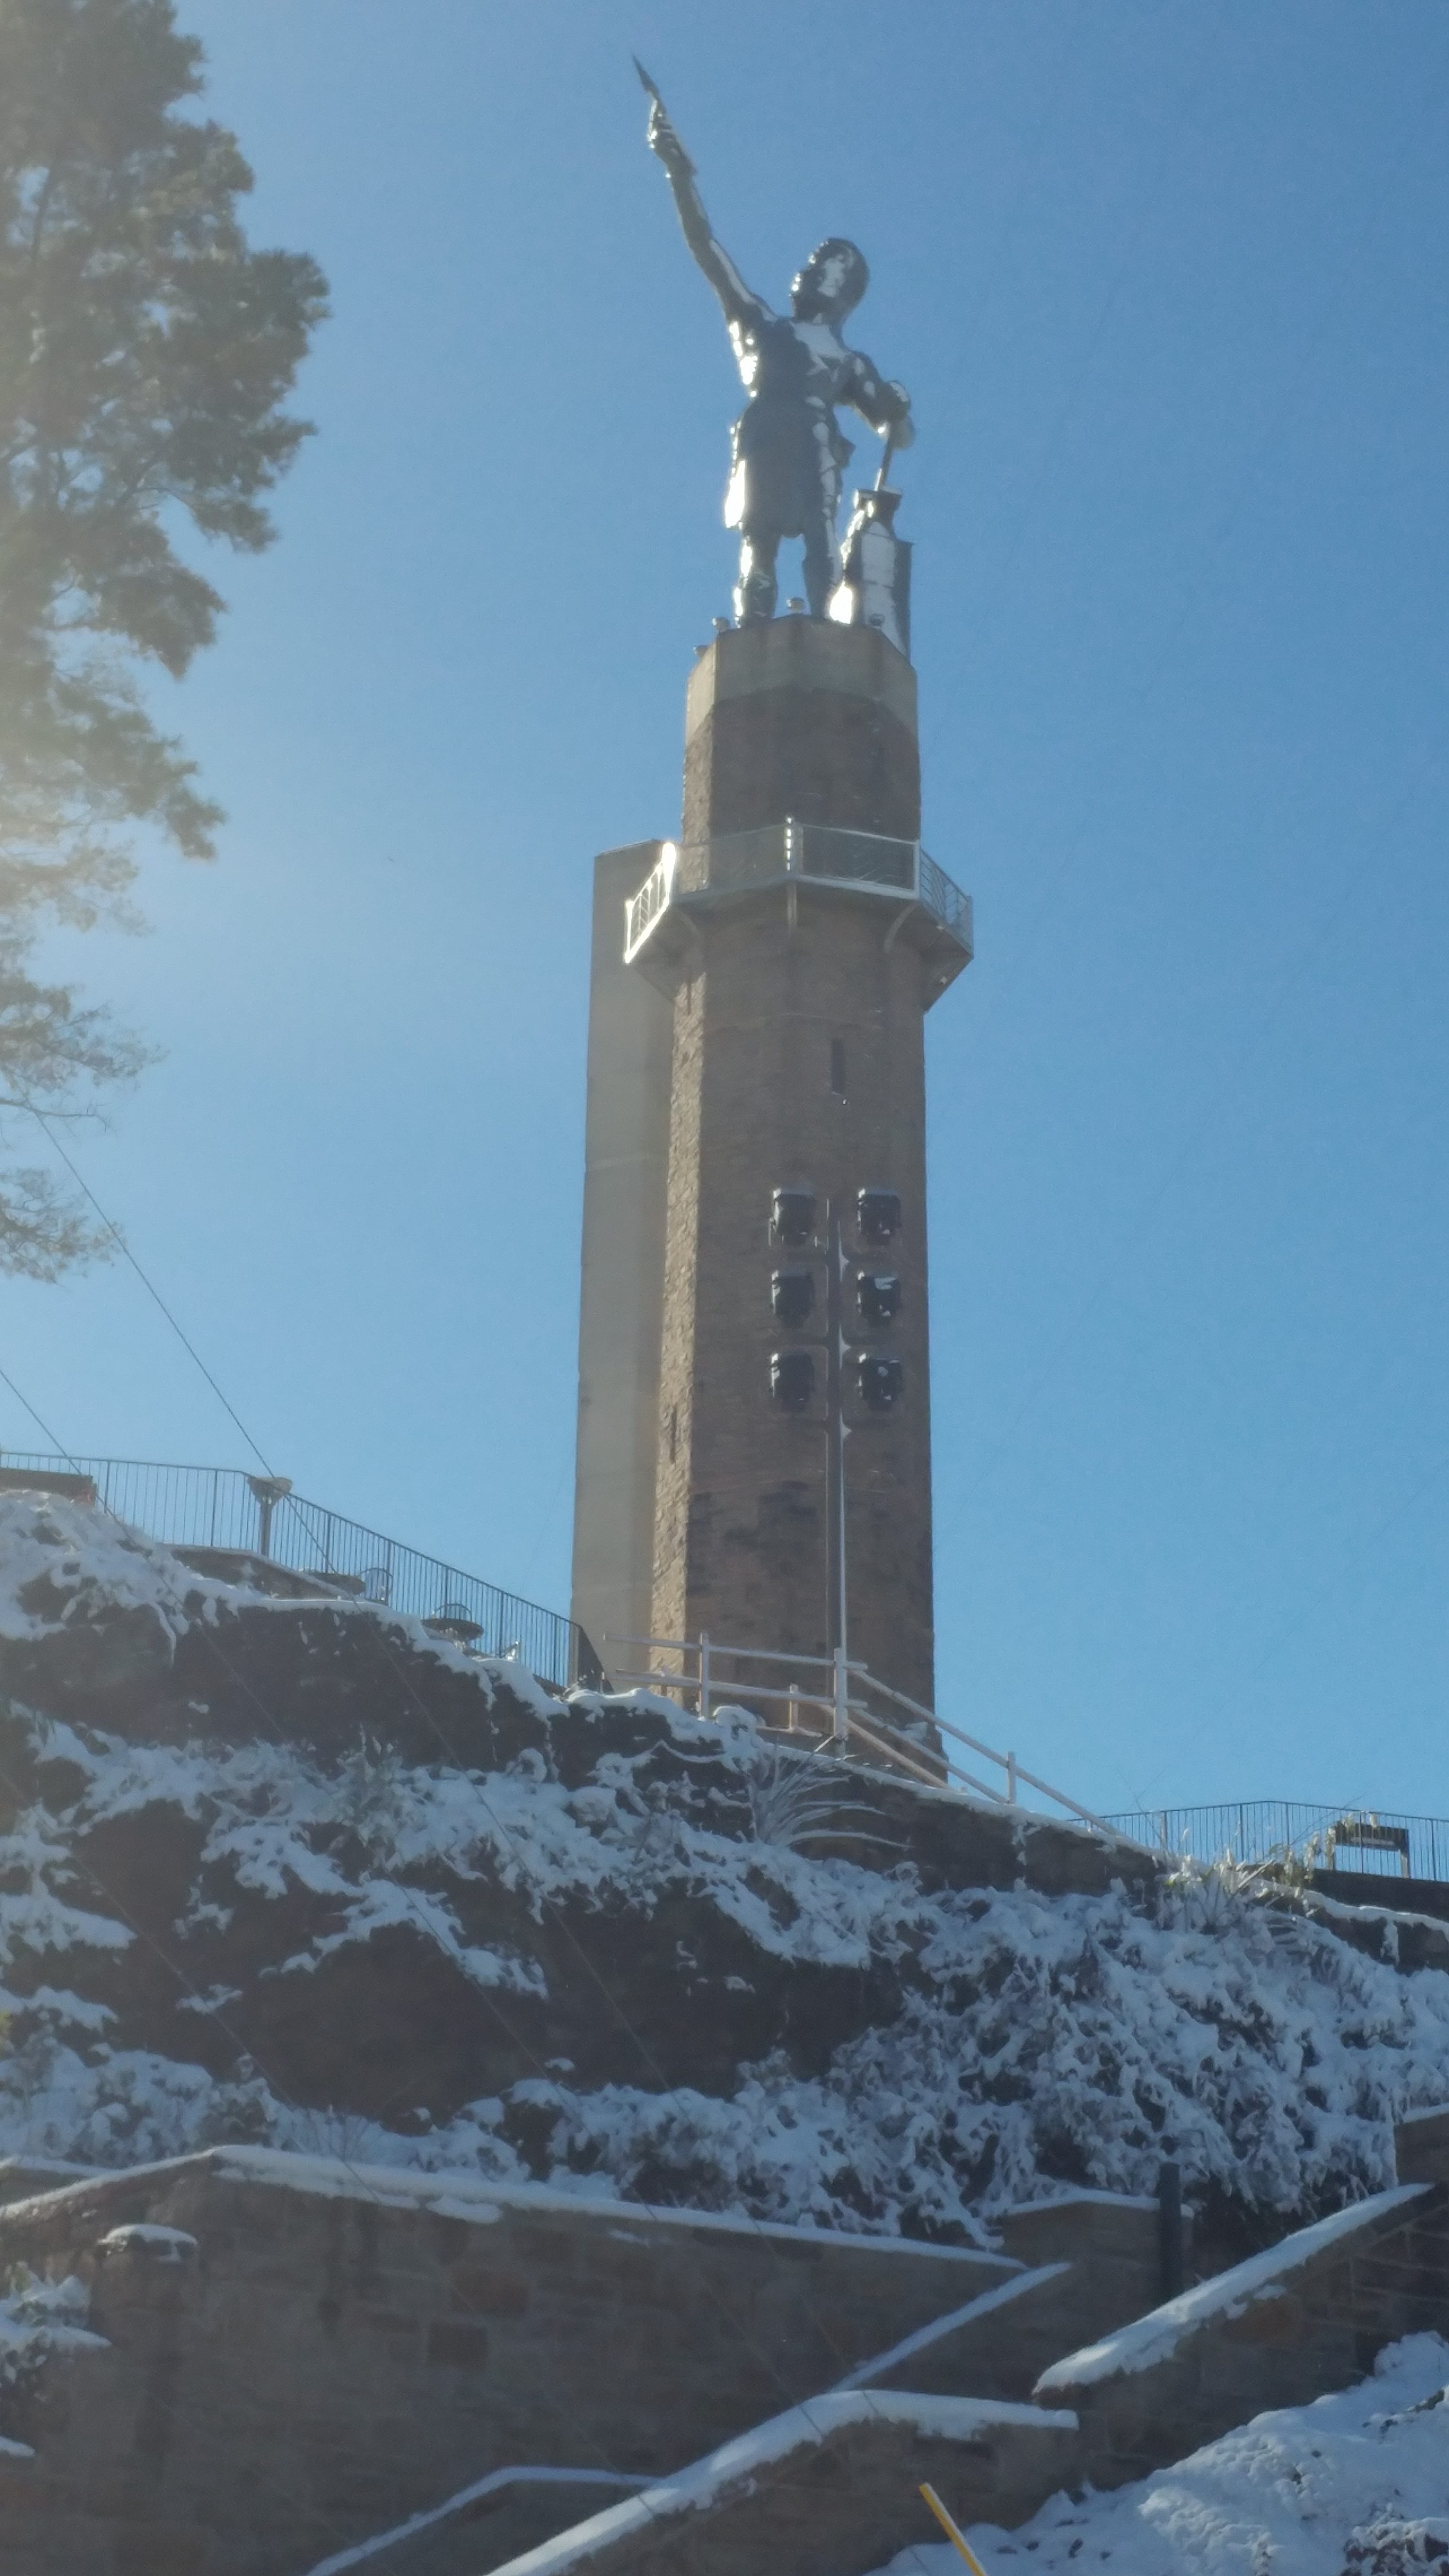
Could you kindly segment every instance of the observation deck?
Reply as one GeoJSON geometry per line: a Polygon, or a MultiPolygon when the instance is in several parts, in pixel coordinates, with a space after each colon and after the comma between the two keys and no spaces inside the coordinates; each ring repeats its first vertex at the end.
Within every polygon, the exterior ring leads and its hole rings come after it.
{"type": "Polygon", "coordinates": [[[665,842],[658,862],[626,907],[624,963],[637,965],[650,981],[672,986],[695,942],[694,921],[721,906],[782,888],[792,895],[877,902],[892,913],[883,928],[888,945],[903,936],[926,958],[929,1008],[974,956],[972,901],[924,850],[919,841],[787,819],[782,823],[689,843],[665,842]]]}

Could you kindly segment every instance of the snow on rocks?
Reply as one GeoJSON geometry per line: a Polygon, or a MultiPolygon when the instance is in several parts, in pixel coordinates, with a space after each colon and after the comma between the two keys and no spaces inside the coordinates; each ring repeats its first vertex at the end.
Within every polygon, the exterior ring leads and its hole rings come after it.
{"type": "MultiPolygon", "coordinates": [[[[1305,2407],[1261,2415],[1177,2464],[1111,2494],[1053,2498],[1027,2525],[1010,2533],[980,2525],[967,2536],[990,2576],[1011,2576],[1026,2563],[1036,2575],[1106,2569],[1108,2576],[1260,2576],[1362,2576],[1414,2576],[1449,2557],[1449,2346],[1436,2335],[1407,2337],[1381,2354],[1371,2379],[1305,2407]]],[[[895,2558],[881,2576],[960,2576],[961,2561],[952,2547],[924,2539],[895,2558]]]]}
{"type": "Polygon", "coordinates": [[[237,2141],[406,2168],[748,2213],[770,2221],[980,2243],[996,2211],[1073,2186],[1148,2194],[1171,2135],[1190,2192],[1240,2206],[1271,2232],[1391,2185],[1394,2116],[1449,2094],[1449,1974],[1358,1954],[1321,1922],[1188,1877],[1118,1879],[1099,1839],[1060,1835],[1056,1860],[1085,1856],[1078,1890],[1047,1895],[1029,1883],[1028,1851],[969,1806],[772,1748],[746,1713],[720,1711],[708,1727],[645,1695],[553,1703],[514,1668],[482,1665],[363,1604],[260,1602],[202,1579],[93,1509],[14,1495],[0,1503],[0,1773],[9,1816],[0,1844],[0,2153],[117,2166],[237,2141]],[[149,1621],[146,1662],[125,1622],[149,1621]]]}
{"type": "Polygon", "coordinates": [[[99,1612],[112,1619],[137,1612],[153,1622],[160,1636],[174,1640],[193,1618],[214,1615],[217,1602],[235,1597],[230,1588],[193,1573],[171,1554],[100,1509],[50,1495],[14,1494],[0,1496],[0,1637],[33,1642],[61,1624],[78,1629],[99,1612]]]}
{"type": "Polygon", "coordinates": [[[105,2338],[91,2332],[82,2322],[89,2313],[90,2295],[86,2284],[72,2275],[56,2282],[41,2279],[22,2264],[11,2274],[7,2290],[0,2298],[0,2398],[29,2385],[51,2353],[105,2348],[105,2338]]]}

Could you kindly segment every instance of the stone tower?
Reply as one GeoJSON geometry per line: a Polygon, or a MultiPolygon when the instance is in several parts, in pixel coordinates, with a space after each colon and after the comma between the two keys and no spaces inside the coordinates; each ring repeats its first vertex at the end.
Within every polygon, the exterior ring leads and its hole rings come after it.
{"type": "Polygon", "coordinates": [[[921,850],[915,676],[904,654],[873,627],[792,616],[725,631],[699,655],[688,686],[681,839],[606,853],[596,862],[573,1610],[614,1674],[651,1660],[619,1639],[697,1640],[819,1657],[841,1642],[880,1679],[930,1708],[934,1689],[925,1177],[924,1014],[971,957],[970,903],[921,850]]]}

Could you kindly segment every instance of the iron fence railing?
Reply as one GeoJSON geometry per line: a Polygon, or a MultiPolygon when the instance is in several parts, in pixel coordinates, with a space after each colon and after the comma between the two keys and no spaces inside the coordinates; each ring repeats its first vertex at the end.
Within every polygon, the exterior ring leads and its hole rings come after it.
{"type": "Polygon", "coordinates": [[[1449,1881],[1449,1819],[1305,1802],[1259,1800],[1182,1808],[1140,1810],[1107,1820],[1166,1852],[1209,1862],[1229,1854],[1239,1862],[1253,1863],[1288,1854],[1340,1872],[1449,1881]]]}
{"type": "Polygon", "coordinates": [[[588,1638],[574,1621],[405,1545],[291,1491],[283,1482],[230,1469],[144,1461],[64,1457],[6,1450],[0,1458],[2,1467],[36,1471],[79,1470],[95,1482],[101,1502],[120,1519],[169,1546],[253,1552],[295,1572],[332,1579],[359,1596],[411,1616],[455,1622],[479,1655],[516,1660],[550,1687],[603,1687],[604,1674],[588,1638]]]}
{"type": "Polygon", "coordinates": [[[915,840],[809,823],[790,817],[783,822],[694,843],[665,843],[653,870],[625,908],[625,963],[633,961],[666,911],[680,898],[737,894],[762,885],[799,879],[843,887],[899,902],[903,895],[924,907],[970,958],[973,947],[972,901],[915,840]]]}

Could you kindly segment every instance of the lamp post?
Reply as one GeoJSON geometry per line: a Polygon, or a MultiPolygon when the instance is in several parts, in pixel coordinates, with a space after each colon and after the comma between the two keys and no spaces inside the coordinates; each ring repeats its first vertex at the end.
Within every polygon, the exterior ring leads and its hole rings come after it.
{"type": "Polygon", "coordinates": [[[830,1559],[830,1629],[835,1667],[833,1739],[843,1745],[846,1734],[846,1668],[848,1656],[848,1579],[845,1444],[851,1433],[844,1414],[846,1339],[844,1328],[844,1277],[850,1265],[845,1247],[842,1201],[833,1198],[827,1204],[827,1473],[831,1536],[830,1559]]]}
{"type": "Polygon", "coordinates": [[[248,1476],[247,1481],[258,1506],[258,1554],[265,1559],[270,1553],[272,1517],[277,1503],[292,1492],[291,1478],[248,1476]]]}

